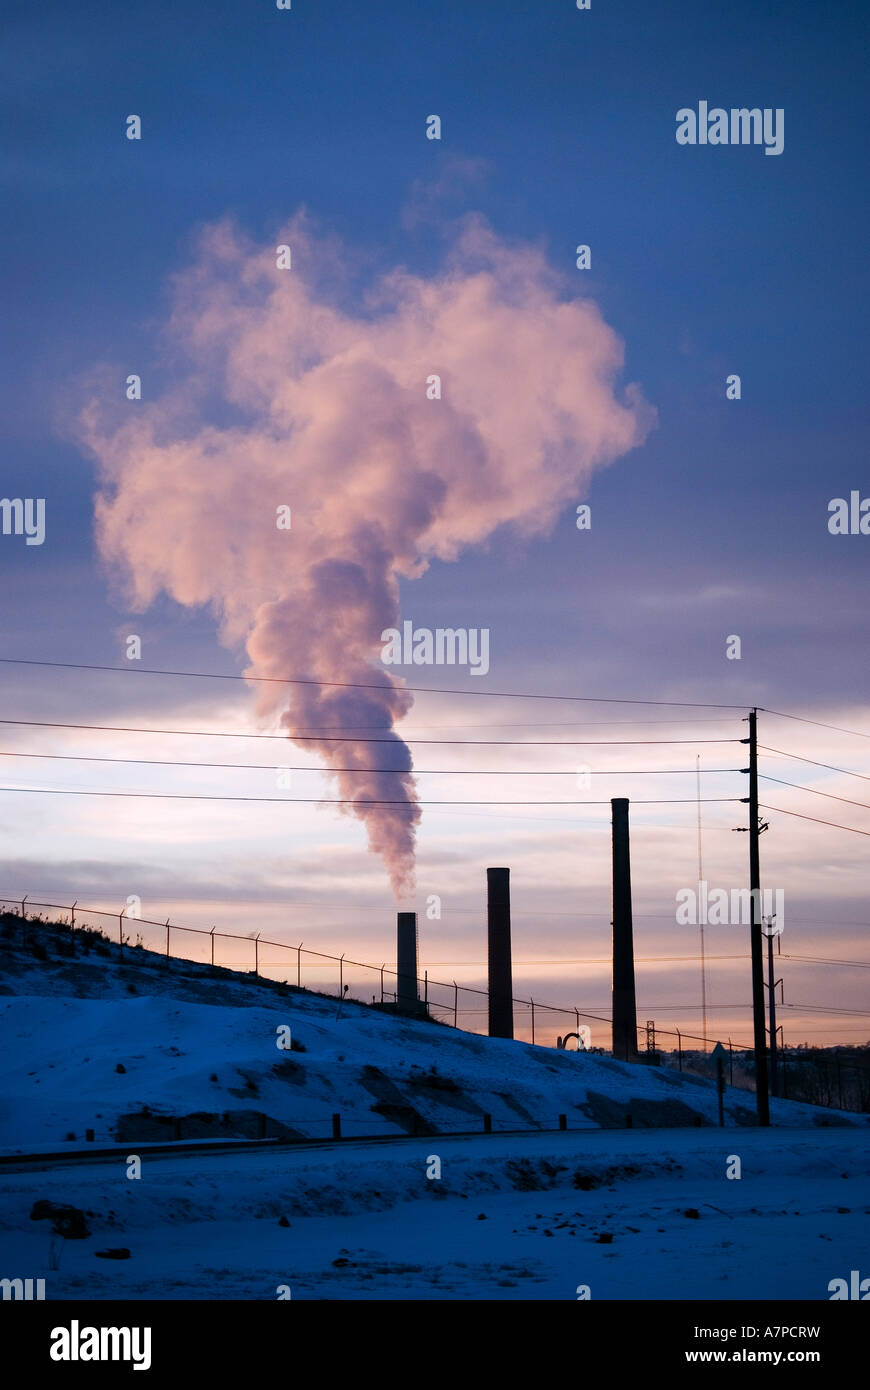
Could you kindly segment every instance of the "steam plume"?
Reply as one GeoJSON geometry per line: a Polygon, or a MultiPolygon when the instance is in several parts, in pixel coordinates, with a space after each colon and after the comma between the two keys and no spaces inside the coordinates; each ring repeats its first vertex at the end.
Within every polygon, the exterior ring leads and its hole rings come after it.
{"type": "Polygon", "coordinates": [[[128,404],[115,417],[93,401],[82,414],[81,434],[100,466],[96,537],[103,557],[126,577],[134,606],[146,607],[162,589],[183,605],[212,605],[225,643],[248,648],[248,675],[311,678],[317,685],[258,686],[259,712],[281,715],[287,731],[381,729],[387,743],[311,742],[328,768],[353,767],[364,771],[335,774],[341,797],[357,801],[397,800],[400,804],[353,806],[400,897],[412,892],[415,827],[419,821],[410,751],[393,729],[413,699],[379,661],[382,630],[399,625],[399,580],[420,576],[434,556],[449,561],[508,522],[525,536],[548,530],[564,507],[582,496],[592,472],[643,441],[654,415],[633,387],[618,401],[613,384],[622,364],[621,343],[590,300],[569,299],[537,249],[505,246],[480,219],[469,219],[440,273],[428,279],[399,270],[383,278],[360,313],[337,308],[314,284],[326,252],[297,217],[277,240],[292,246],[293,269],[277,270],[274,246],[256,247],[227,221],[204,232],[193,264],[175,280],[167,335],[184,364],[174,388],[157,401],[128,404]],[[435,372],[442,378],[442,400],[427,400],[426,379],[435,372]],[[292,530],[277,528],[280,506],[292,508],[292,530]],[[375,684],[377,689],[338,689],[325,682],[375,684]]]}

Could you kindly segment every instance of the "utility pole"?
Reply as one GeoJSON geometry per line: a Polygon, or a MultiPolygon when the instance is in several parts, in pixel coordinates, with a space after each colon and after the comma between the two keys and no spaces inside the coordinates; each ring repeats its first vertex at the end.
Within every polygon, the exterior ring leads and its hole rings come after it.
{"type": "MultiPolygon", "coordinates": [[[[702,1028],[704,1050],[706,1053],[707,1041],[707,1014],[706,991],[705,949],[703,915],[699,913],[701,918],[700,927],[701,990],[702,1028]]],[[[701,796],[700,769],[700,755],[696,755],[697,822],[698,862],[698,891],[700,896],[703,877],[702,864],[701,796]]]]}
{"type": "Polygon", "coordinates": [[[768,1076],[765,1017],[763,954],[760,912],[760,875],[759,842],[762,831],[759,818],[758,801],[757,734],[757,711],[754,707],[749,714],[749,799],[751,935],[752,986],[757,1113],[759,1126],[769,1126],[768,1076]]]}
{"type": "Polygon", "coordinates": [[[775,1002],[775,989],[777,984],[782,982],[775,980],[774,970],[773,937],[778,935],[773,926],[776,914],[764,920],[768,929],[765,933],[768,944],[768,1005],[770,1049],[770,1093],[774,1096],[778,1096],[777,1055],[777,1032],[775,1002]]]}

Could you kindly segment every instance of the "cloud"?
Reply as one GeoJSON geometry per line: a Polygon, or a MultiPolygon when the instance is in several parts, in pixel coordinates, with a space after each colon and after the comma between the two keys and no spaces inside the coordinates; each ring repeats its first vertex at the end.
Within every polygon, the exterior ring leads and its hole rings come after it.
{"type": "Polygon", "coordinates": [[[461,204],[467,206],[471,191],[481,188],[490,167],[485,159],[449,155],[442,158],[439,174],[435,178],[415,180],[401,213],[401,226],[409,231],[421,224],[443,223],[445,210],[450,207],[456,208],[461,204]]]}
{"type": "Polygon", "coordinates": [[[704,586],[692,591],[685,588],[644,593],[638,596],[638,601],[642,607],[667,613],[705,608],[712,605],[761,602],[764,596],[759,593],[758,586],[743,585],[730,583],[721,583],[704,586]]]}
{"type": "Polygon", "coordinates": [[[168,334],[182,365],[174,386],[158,401],[125,402],[113,412],[93,396],[80,414],[78,436],[99,463],[96,535],[103,559],[124,579],[132,605],[145,609],[163,590],[184,606],[209,605],[218,617],[223,642],[248,649],[247,675],[309,679],[308,686],[258,685],[258,713],[280,716],[291,739],[295,728],[353,731],[371,725],[383,743],[324,738],[308,744],[335,773],[338,792],[365,825],[372,850],[383,857],[399,898],[413,890],[414,830],[419,821],[410,750],[393,730],[413,698],[379,662],[381,631],[399,623],[399,581],[420,576],[434,558],[451,561],[507,523],[523,536],[545,533],[587,487],[591,474],[642,442],[655,417],[635,386],[616,396],[623,345],[590,299],[570,299],[538,249],[506,244],[478,217],[465,221],[440,272],[426,279],[400,268],[380,279],[356,313],[336,306],[322,287],[341,251],[318,240],[300,215],[275,239],[292,247],[293,270],[276,269],[275,245],[257,246],[226,220],[203,230],[193,264],[175,278],[168,334]],[[442,399],[427,400],[426,379],[441,376],[442,399]],[[292,530],[277,529],[280,506],[292,508],[292,530]]]}

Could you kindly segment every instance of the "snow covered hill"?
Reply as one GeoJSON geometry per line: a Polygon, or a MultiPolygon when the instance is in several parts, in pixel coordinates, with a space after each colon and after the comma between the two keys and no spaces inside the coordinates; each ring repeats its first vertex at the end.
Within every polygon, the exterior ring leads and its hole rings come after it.
{"type": "MultiPolygon", "coordinates": [[[[554,1130],[564,1114],[568,1129],[717,1125],[714,1082],[662,1068],[626,1064],[605,1057],[482,1037],[430,1022],[398,1017],[367,1005],[338,1001],[292,987],[127,948],[121,957],[118,946],[92,934],[8,916],[0,919],[0,1144],[7,1152],[85,1146],[87,1130],[96,1145],[233,1137],[330,1138],[338,1114],[343,1137],[480,1133],[489,1115],[493,1131],[554,1130]]],[[[771,1117],[775,1126],[850,1125],[867,1130],[866,1118],[774,1100],[771,1117]]],[[[726,1125],[754,1125],[754,1098],[743,1090],[726,1092],[726,1125]]]]}
{"type": "Polygon", "coordinates": [[[45,1279],[46,1299],[569,1299],[826,1299],[830,1281],[864,1267],[870,1223],[870,1126],[863,1117],[774,1101],[772,1130],[755,1128],[751,1094],[727,1092],[727,1129],[719,1130],[714,1083],[673,1071],[479,1036],[246,976],[118,947],[95,935],[0,917],[0,1146],[0,1276],[45,1279]],[[195,1139],[297,1137],[297,1144],[190,1152],[195,1139]],[[59,1204],[75,1217],[67,1239],[42,1218],[59,1204]],[[335,1114],[341,1115],[342,1143],[330,1143],[335,1114]],[[61,1150],[63,1159],[12,1156],[61,1150]],[[553,1132],[564,1114],[569,1132],[553,1132]],[[169,1153],[153,1145],[179,1140],[169,1153]]]}

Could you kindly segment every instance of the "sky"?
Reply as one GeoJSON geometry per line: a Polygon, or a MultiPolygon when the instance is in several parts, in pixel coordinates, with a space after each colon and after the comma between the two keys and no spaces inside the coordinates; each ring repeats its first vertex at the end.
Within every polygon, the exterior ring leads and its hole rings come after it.
{"type": "MultiPolygon", "coordinates": [[[[285,941],[375,964],[393,960],[396,903],[420,911],[421,968],[448,982],[485,980],[485,866],[512,867],[516,995],[609,1014],[609,798],[630,797],[639,1020],[700,1033],[699,931],[675,922],[675,894],[699,879],[695,763],[701,757],[702,877],[729,890],[747,881],[746,806],[746,781],[743,719],[752,704],[819,722],[760,714],[761,772],[812,791],[761,781],[769,828],[761,841],[763,885],[784,891],[782,1021],[787,1040],[836,1043],[868,1039],[865,837],[868,752],[866,578],[870,537],[828,532],[830,499],[866,494],[865,179],[867,16],[862,6],[626,4],[501,4],[150,3],[132,8],[7,5],[2,23],[3,496],[45,499],[45,541],[0,534],[5,719],[273,736],[263,739],[6,725],[2,894],[118,910],[134,895],[145,917],[285,941]],[[442,665],[393,667],[387,689],[377,634],[407,619],[417,628],[487,630],[490,667],[484,676],[442,665]],[[675,114],[699,104],[783,110],[784,148],[677,144],[675,114]],[[60,795],[57,789],[279,798],[300,805],[60,795]],[[247,770],[41,760],[31,755],[259,764],[247,770]],[[362,794],[403,804],[346,814],[315,803],[362,794]],[[281,732],[341,728],[355,741],[292,744],[281,732]],[[231,680],[148,675],[142,668],[211,673],[231,680]],[[19,664],[28,661],[118,667],[117,673],[19,664]],[[402,695],[395,682],[462,693],[402,695]],[[293,508],[289,531],[268,520],[283,503],[293,508]],[[693,704],[577,703],[576,697],[693,704]],[[129,374],[141,376],[142,400],[126,399],[129,374]],[[442,398],[426,397],[429,373],[442,376],[442,398]],[[130,113],[141,116],[141,140],[125,137],[130,113]],[[129,635],[141,637],[141,660],[126,659],[129,635]]],[[[709,1036],[751,1040],[747,931],[725,925],[707,928],[709,1036]]]]}

